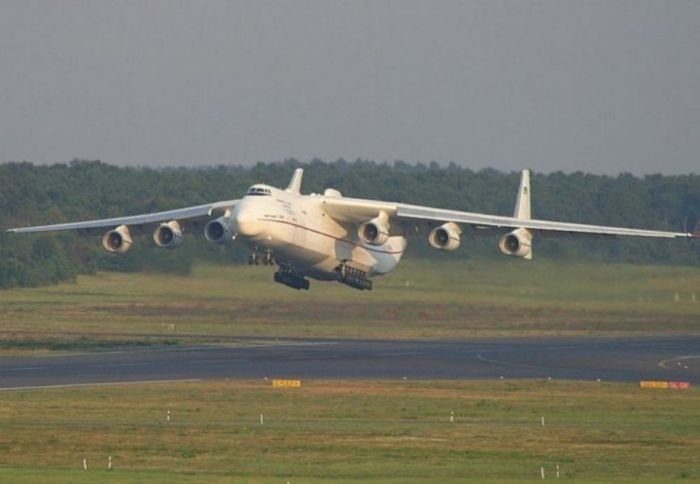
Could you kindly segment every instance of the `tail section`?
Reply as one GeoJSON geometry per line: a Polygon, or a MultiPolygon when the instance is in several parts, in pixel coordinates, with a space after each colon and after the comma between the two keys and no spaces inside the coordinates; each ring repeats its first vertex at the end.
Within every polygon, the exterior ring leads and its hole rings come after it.
{"type": "Polygon", "coordinates": [[[286,190],[287,192],[292,193],[299,194],[300,192],[303,175],[303,168],[297,168],[294,173],[292,177],[286,190]]]}
{"type": "Polygon", "coordinates": [[[530,171],[526,169],[522,171],[519,189],[516,201],[513,218],[527,220],[531,219],[530,185],[530,171]]]}
{"type": "MultiPolygon", "coordinates": [[[[520,227],[502,236],[499,242],[499,247],[502,253],[513,256],[521,257],[526,260],[532,260],[533,256],[532,245],[532,232],[526,228],[520,227]]],[[[521,172],[521,177],[520,184],[516,200],[513,218],[525,220],[531,219],[531,208],[530,171],[526,169],[521,172]]]]}

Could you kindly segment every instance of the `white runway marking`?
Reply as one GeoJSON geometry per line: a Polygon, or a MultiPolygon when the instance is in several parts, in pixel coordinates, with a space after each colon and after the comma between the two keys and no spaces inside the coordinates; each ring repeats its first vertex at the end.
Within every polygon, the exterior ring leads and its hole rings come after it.
{"type": "Polygon", "coordinates": [[[262,348],[299,346],[297,347],[338,345],[338,342],[330,341],[325,342],[303,341],[296,342],[285,340],[271,343],[267,342],[213,343],[205,343],[201,345],[188,345],[164,347],[134,347],[122,350],[73,352],[65,353],[29,355],[36,359],[46,358],[61,358],[77,356],[104,355],[143,352],[155,353],[156,352],[181,352],[211,350],[226,348],[234,348],[251,349],[262,348]]]}
{"type": "Polygon", "coordinates": [[[200,379],[175,379],[173,380],[150,380],[121,382],[105,382],[83,383],[69,384],[47,385],[28,386],[8,387],[4,388],[0,387],[0,391],[34,390],[86,387],[121,385],[146,384],[178,383],[185,383],[203,381],[200,379]]]}
{"type": "Polygon", "coordinates": [[[0,372],[10,372],[27,371],[42,370],[50,368],[46,366],[37,366],[35,367],[28,367],[8,368],[9,369],[4,368],[0,368],[0,372]]]}
{"type": "Polygon", "coordinates": [[[545,367],[523,363],[516,363],[507,361],[488,358],[484,357],[483,355],[479,354],[475,358],[486,363],[502,366],[531,369],[547,371],[549,367],[545,367]]]}
{"type": "Polygon", "coordinates": [[[700,359],[700,355],[688,355],[684,356],[680,356],[664,360],[658,363],[659,367],[667,369],[671,369],[670,365],[676,362],[684,362],[688,360],[695,359],[700,359]]]}

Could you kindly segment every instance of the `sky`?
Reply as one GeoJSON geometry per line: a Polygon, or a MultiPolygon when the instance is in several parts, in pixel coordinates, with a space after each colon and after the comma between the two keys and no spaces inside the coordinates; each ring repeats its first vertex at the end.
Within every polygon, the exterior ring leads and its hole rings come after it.
{"type": "Polygon", "coordinates": [[[0,0],[0,162],[27,160],[38,163],[66,162],[75,159],[99,159],[110,164],[151,166],[237,164],[296,159],[396,161],[453,163],[474,169],[491,167],[502,170],[581,171],[607,174],[700,173],[700,2],[695,0],[653,1],[635,0],[541,1],[287,0],[267,1],[93,0],[0,0]]]}

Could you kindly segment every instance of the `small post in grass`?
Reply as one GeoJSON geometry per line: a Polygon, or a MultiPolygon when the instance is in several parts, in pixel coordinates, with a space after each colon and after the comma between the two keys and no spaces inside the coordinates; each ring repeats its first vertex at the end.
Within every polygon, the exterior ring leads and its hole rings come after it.
{"type": "Polygon", "coordinates": [[[558,463],[556,466],[556,478],[559,479],[560,477],[560,469],[558,463]]]}
{"type": "Polygon", "coordinates": [[[454,411],[451,411],[450,420],[451,423],[455,422],[454,421],[454,411]]]}
{"type": "Polygon", "coordinates": [[[264,416],[261,412],[260,417],[260,425],[264,425],[264,416]]]}
{"type": "Polygon", "coordinates": [[[540,471],[542,481],[543,480],[545,479],[545,473],[544,466],[541,466],[540,471]]]}
{"type": "Polygon", "coordinates": [[[88,469],[87,465],[87,461],[85,457],[83,460],[83,469],[86,470],[88,469]]]}
{"type": "Polygon", "coordinates": [[[112,469],[112,458],[111,454],[108,458],[108,470],[111,471],[112,469]]]}
{"type": "Polygon", "coordinates": [[[169,410],[167,411],[166,420],[168,422],[170,422],[171,418],[171,413],[169,410]]]}
{"type": "Polygon", "coordinates": [[[543,415],[541,418],[541,426],[545,427],[543,426],[545,426],[545,418],[543,415]]]}

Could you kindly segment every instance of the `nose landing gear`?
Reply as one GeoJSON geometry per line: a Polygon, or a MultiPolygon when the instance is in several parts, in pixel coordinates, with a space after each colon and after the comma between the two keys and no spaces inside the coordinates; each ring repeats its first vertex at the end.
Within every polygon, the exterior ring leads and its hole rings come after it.
{"type": "Polygon", "coordinates": [[[274,265],[275,261],[272,255],[272,250],[267,250],[261,257],[256,250],[249,256],[248,261],[249,265],[260,265],[261,263],[264,265],[274,265]]]}

